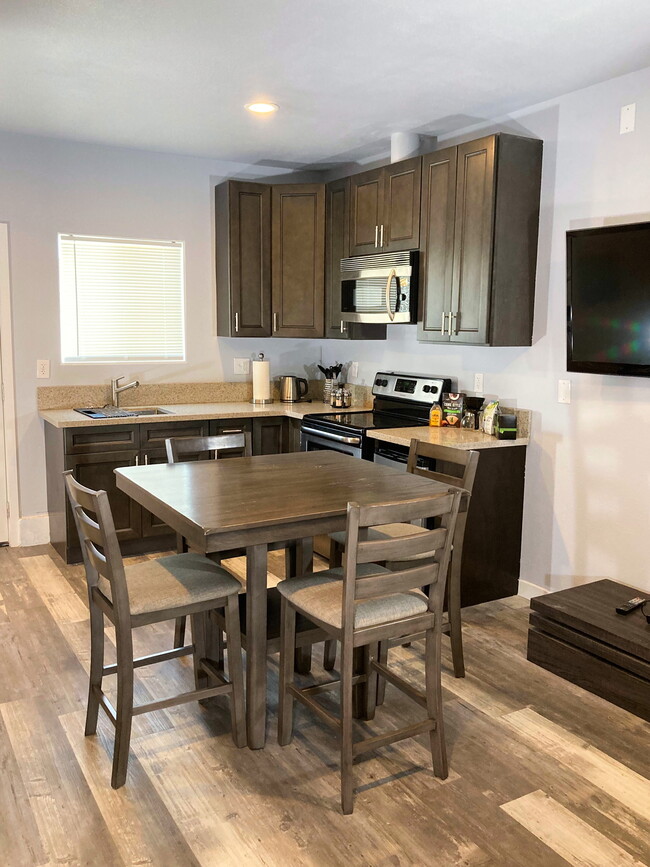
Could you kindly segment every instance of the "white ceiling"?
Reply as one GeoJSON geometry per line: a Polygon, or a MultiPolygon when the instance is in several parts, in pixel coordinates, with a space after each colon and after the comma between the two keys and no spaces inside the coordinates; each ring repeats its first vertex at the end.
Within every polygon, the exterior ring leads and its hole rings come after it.
{"type": "Polygon", "coordinates": [[[323,0],[57,0],[0,0],[0,129],[117,145],[247,162],[315,164],[385,152],[391,131],[401,130],[440,134],[650,65],[650,18],[648,0],[323,0]],[[251,116],[242,105],[260,97],[280,104],[280,111],[272,117],[251,116]]]}

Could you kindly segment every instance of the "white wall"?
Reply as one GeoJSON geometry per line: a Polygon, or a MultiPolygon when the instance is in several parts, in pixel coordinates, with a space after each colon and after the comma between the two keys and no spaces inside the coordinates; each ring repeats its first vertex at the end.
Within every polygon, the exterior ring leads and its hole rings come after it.
{"type": "Polygon", "coordinates": [[[325,343],[324,360],[359,361],[359,381],[370,383],[377,368],[446,374],[456,377],[462,390],[473,390],[473,373],[485,373],[485,391],[534,411],[533,436],[528,455],[521,578],[542,587],[555,589],[604,576],[650,591],[650,571],[647,546],[650,529],[650,380],[567,373],[565,353],[565,231],[571,228],[650,219],[650,68],[530,108],[495,123],[465,131],[464,140],[498,128],[544,139],[543,182],[534,335],[532,348],[470,348],[416,344],[415,326],[392,326],[383,354],[376,343],[325,343]],[[637,125],[635,133],[619,135],[619,112],[622,104],[637,103],[637,125]],[[572,404],[557,404],[557,379],[572,380],[572,404]]]}
{"type": "MultiPolygon", "coordinates": [[[[289,340],[262,341],[215,338],[214,306],[213,185],[226,177],[252,178],[285,172],[261,167],[0,133],[0,221],[9,223],[10,257],[13,308],[20,498],[20,514],[26,518],[46,512],[43,424],[36,412],[36,385],[96,384],[123,373],[146,382],[234,380],[232,358],[263,350],[271,360],[273,373],[303,373],[302,361],[320,361],[320,342],[289,340]],[[59,232],[151,239],[179,239],[185,241],[186,265],[187,357],[186,363],[60,365],[57,240],[59,232]],[[36,359],[51,359],[51,379],[36,380],[36,359]]],[[[24,540],[40,541],[45,522],[25,523],[24,540]]]]}

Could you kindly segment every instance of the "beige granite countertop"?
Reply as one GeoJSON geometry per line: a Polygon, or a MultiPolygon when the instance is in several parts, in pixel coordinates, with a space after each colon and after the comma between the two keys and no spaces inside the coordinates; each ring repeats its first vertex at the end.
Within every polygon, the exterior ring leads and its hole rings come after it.
{"type": "MultiPolygon", "coordinates": [[[[152,423],[161,423],[173,421],[217,419],[222,418],[245,418],[281,416],[300,419],[309,414],[317,413],[322,414],[334,411],[330,405],[322,402],[284,404],[278,401],[267,405],[255,405],[245,402],[202,403],[188,404],[157,404],[161,409],[168,410],[168,414],[120,418],[98,419],[90,419],[72,409],[40,409],[39,417],[56,428],[152,423]]],[[[350,411],[364,411],[372,408],[371,404],[352,407],[350,411]]],[[[124,409],[137,409],[137,406],[125,406],[124,409]]]]}
{"type": "Polygon", "coordinates": [[[501,440],[478,431],[445,427],[422,427],[401,428],[370,430],[369,437],[397,445],[409,447],[412,438],[433,444],[467,450],[506,447],[526,445],[530,442],[528,436],[521,436],[513,440],[501,440]]]}

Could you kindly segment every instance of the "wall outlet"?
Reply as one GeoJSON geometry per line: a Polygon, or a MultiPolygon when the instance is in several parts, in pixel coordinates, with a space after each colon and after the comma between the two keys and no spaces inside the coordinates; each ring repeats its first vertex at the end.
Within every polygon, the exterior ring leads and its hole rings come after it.
{"type": "Polygon", "coordinates": [[[348,374],[348,378],[352,381],[356,381],[358,377],[358,362],[352,362],[349,367],[348,374]]]}
{"type": "Polygon", "coordinates": [[[620,113],[620,134],[623,134],[633,132],[635,128],[635,123],[636,103],[632,103],[622,107],[620,113]]]}
{"type": "Polygon", "coordinates": [[[234,374],[239,375],[248,375],[250,372],[250,360],[247,358],[234,358],[233,364],[234,366],[234,374]]]}
{"type": "Polygon", "coordinates": [[[37,378],[50,378],[50,360],[37,360],[37,372],[36,374],[37,378]]]}
{"type": "Polygon", "coordinates": [[[478,394],[483,394],[484,390],[484,375],[481,373],[474,373],[474,392],[478,394]]]}
{"type": "Polygon", "coordinates": [[[558,380],[558,402],[564,404],[571,404],[571,382],[568,380],[558,380]]]}

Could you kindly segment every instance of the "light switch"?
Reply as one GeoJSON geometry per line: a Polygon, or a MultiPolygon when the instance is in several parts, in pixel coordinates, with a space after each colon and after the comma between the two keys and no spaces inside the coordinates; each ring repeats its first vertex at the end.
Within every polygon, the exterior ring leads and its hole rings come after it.
{"type": "Polygon", "coordinates": [[[483,394],[484,390],[484,375],[481,373],[475,373],[474,378],[474,392],[479,395],[483,394]]]}
{"type": "Polygon", "coordinates": [[[234,358],[234,374],[239,375],[248,375],[250,372],[250,360],[247,358],[234,358]]]}
{"type": "Polygon", "coordinates": [[[635,128],[635,121],[636,103],[632,103],[622,107],[620,114],[620,134],[623,134],[633,132],[635,128]]]}
{"type": "Polygon", "coordinates": [[[571,403],[571,382],[568,380],[558,380],[558,403],[569,404],[571,403]]]}
{"type": "Polygon", "coordinates": [[[352,362],[349,367],[348,377],[352,382],[352,380],[356,381],[358,377],[358,362],[352,362]]]}

